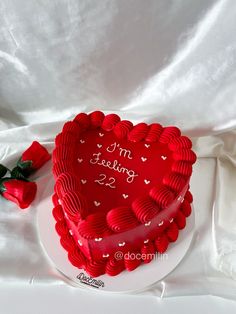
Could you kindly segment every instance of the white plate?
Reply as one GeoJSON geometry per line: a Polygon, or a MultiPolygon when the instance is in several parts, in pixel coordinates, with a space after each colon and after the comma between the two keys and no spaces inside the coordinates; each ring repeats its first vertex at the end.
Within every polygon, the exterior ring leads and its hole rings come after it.
{"type": "Polygon", "coordinates": [[[93,279],[88,279],[89,275],[83,270],[75,267],[67,260],[67,253],[60,244],[60,239],[55,230],[55,221],[52,212],[53,206],[51,198],[54,182],[52,178],[48,179],[44,178],[45,179],[43,191],[40,199],[42,199],[38,207],[38,213],[37,218],[39,235],[40,235],[41,242],[48,256],[53,262],[58,270],[79,286],[85,288],[114,292],[134,292],[145,289],[147,287],[162,279],[167,275],[178,265],[185,255],[190,245],[193,236],[193,232],[195,223],[194,218],[194,210],[188,219],[185,229],[181,230],[178,240],[169,246],[167,252],[163,255],[156,256],[159,257],[148,264],[142,265],[132,272],[124,271],[120,274],[118,276],[112,277],[105,275],[93,279]],[[84,279],[80,281],[79,276],[84,279]]]}

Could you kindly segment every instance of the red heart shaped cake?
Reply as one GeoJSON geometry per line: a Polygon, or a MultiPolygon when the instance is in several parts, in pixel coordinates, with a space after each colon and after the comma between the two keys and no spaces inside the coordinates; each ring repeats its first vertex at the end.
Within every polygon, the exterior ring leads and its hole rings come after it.
{"type": "Polygon", "coordinates": [[[67,250],[69,261],[75,266],[83,269],[92,276],[96,277],[104,273],[114,276],[125,270],[132,271],[142,263],[148,263],[154,258],[154,254],[165,252],[170,242],[176,241],[180,229],[185,228],[187,218],[191,212],[192,195],[189,191],[189,182],[192,171],[192,165],[196,160],[196,156],[191,149],[192,144],[189,138],[181,135],[180,129],[172,126],[164,127],[157,123],[150,124],[140,123],[134,126],[130,121],[120,119],[119,115],[113,114],[104,115],[101,111],[96,111],[89,114],[81,113],[76,116],[74,120],[65,123],[62,132],[55,138],[55,148],[53,152],[53,172],[55,179],[55,193],[53,197],[54,208],[53,213],[56,220],[56,229],[60,237],[61,245],[67,250]]]}

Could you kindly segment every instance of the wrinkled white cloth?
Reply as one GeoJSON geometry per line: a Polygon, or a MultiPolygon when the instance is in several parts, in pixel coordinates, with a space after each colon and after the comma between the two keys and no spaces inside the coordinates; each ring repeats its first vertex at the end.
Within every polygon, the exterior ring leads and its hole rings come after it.
{"type": "MultiPolygon", "coordinates": [[[[236,1],[230,0],[181,1],[141,0],[115,0],[109,1],[81,0],[29,1],[1,0],[0,8],[0,162],[10,166],[17,160],[23,150],[29,146],[34,139],[38,140],[52,151],[54,137],[60,130],[64,122],[79,112],[101,109],[107,112],[116,112],[124,118],[137,122],[144,121],[149,122],[158,121],[164,125],[176,125],[193,138],[195,150],[199,157],[191,183],[195,201],[196,233],[191,249],[179,266],[166,278],[146,292],[164,296],[209,293],[233,297],[236,275],[236,167],[236,42],[234,34],[236,27],[236,1]]],[[[36,210],[41,198],[39,194],[29,210],[21,211],[13,204],[0,198],[0,281],[7,281],[64,283],[63,277],[56,272],[40,246],[36,225],[36,210]]],[[[47,165],[37,173],[39,190],[44,188],[41,182],[50,169],[47,165]]]]}

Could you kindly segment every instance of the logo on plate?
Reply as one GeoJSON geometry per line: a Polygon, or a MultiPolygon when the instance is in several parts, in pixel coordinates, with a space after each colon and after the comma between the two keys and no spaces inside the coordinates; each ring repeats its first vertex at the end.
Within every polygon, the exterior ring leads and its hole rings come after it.
{"type": "Polygon", "coordinates": [[[88,285],[98,289],[101,287],[103,288],[105,285],[103,281],[102,280],[98,280],[92,277],[88,276],[87,276],[83,273],[81,272],[78,276],[77,274],[77,279],[79,279],[80,283],[88,285]]]}

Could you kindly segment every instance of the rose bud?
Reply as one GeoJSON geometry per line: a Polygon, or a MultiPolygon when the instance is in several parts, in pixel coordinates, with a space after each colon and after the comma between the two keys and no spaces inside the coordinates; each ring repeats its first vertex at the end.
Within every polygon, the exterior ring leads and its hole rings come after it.
{"type": "Polygon", "coordinates": [[[31,145],[22,155],[20,159],[17,164],[17,166],[21,168],[24,172],[28,174],[40,168],[50,159],[50,155],[46,149],[46,148],[42,146],[39,142],[35,141],[31,144],[31,145]]]}
{"type": "Polygon", "coordinates": [[[37,186],[35,182],[32,182],[14,179],[8,178],[4,178],[1,183],[0,186],[0,191],[2,195],[5,199],[9,200],[15,203],[22,209],[26,208],[31,204],[35,197],[37,189],[37,186]]]}

